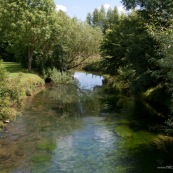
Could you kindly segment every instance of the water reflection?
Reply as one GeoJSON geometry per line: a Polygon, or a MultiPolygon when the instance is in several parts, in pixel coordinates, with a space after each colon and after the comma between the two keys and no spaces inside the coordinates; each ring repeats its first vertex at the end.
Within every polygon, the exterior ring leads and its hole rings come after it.
{"type": "MultiPolygon", "coordinates": [[[[158,135],[147,131],[148,124],[147,120],[150,115],[149,111],[144,111],[146,107],[142,107],[136,109],[134,100],[104,87],[100,87],[102,84],[102,78],[98,76],[87,75],[82,73],[75,73],[75,76],[79,81],[71,85],[59,85],[54,88],[50,88],[40,93],[35,97],[28,98],[28,104],[21,117],[18,117],[16,121],[7,126],[7,131],[2,134],[0,138],[0,172],[5,173],[69,173],[127,173],[140,172],[144,173],[153,172],[157,172],[157,166],[162,166],[171,164],[172,156],[173,151],[165,145],[163,141],[158,138],[158,135]],[[159,141],[157,146],[155,141],[159,141]],[[90,83],[86,84],[89,79],[90,83]]],[[[154,118],[152,124],[154,123],[154,118]]]]}
{"type": "Polygon", "coordinates": [[[76,116],[81,115],[89,116],[94,115],[96,116],[99,115],[100,109],[100,104],[97,93],[99,89],[98,86],[101,86],[102,84],[103,77],[98,76],[90,74],[80,72],[76,72],[73,76],[77,79],[76,80],[73,84],[65,84],[57,85],[54,89],[50,90],[50,97],[56,100],[57,104],[57,106],[53,108],[56,109],[60,114],[61,112],[63,117],[70,116],[70,115],[74,116],[74,112],[76,116]]]}
{"type": "Polygon", "coordinates": [[[89,73],[79,72],[75,72],[74,74],[74,78],[76,78],[79,82],[79,87],[82,89],[93,90],[94,87],[98,86],[102,86],[103,77],[102,76],[94,75],[89,73]]]}

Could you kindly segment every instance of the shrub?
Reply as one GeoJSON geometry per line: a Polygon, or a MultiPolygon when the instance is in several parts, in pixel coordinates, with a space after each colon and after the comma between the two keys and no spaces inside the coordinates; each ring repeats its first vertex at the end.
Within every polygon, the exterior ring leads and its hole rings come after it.
{"type": "Polygon", "coordinates": [[[59,83],[63,84],[67,83],[71,83],[73,82],[73,78],[70,73],[66,72],[61,72],[59,71],[55,68],[51,69],[47,69],[46,71],[43,71],[43,75],[45,79],[49,77],[55,84],[61,84],[59,83]]]}
{"type": "Polygon", "coordinates": [[[0,121],[4,121],[10,119],[14,120],[17,114],[17,112],[14,108],[4,107],[6,108],[2,108],[0,111],[0,121]]]}

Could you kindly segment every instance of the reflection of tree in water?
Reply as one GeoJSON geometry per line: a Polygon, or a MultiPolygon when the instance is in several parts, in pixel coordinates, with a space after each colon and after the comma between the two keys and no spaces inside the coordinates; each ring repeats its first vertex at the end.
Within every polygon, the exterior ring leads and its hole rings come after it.
{"type": "MultiPolygon", "coordinates": [[[[0,137],[0,172],[10,172],[11,170],[15,170],[12,172],[44,172],[50,172],[45,170],[50,164],[53,152],[56,147],[57,138],[59,140],[65,137],[73,131],[73,130],[82,128],[83,126],[81,118],[71,117],[73,118],[64,119],[58,118],[56,113],[53,110],[51,113],[50,108],[55,104],[49,96],[49,92],[42,92],[32,99],[34,100],[31,105],[28,105],[28,107],[21,118],[8,126],[7,127],[7,133],[4,133],[2,137],[0,137]]],[[[57,97],[59,103],[64,103],[68,107],[67,105],[72,102],[73,103],[72,99],[79,97],[75,97],[76,93],[64,86],[64,92],[59,92],[59,97],[57,97]],[[66,90],[67,90],[71,97],[66,96],[61,99],[66,90]]],[[[50,94],[54,94],[57,92],[53,92],[50,94]]],[[[71,109],[69,108],[72,112],[72,104],[71,109]]]]}
{"type": "Polygon", "coordinates": [[[114,113],[115,112],[121,114],[123,114],[131,112],[134,106],[134,103],[132,98],[125,95],[124,95],[118,91],[114,89],[111,89],[106,86],[104,86],[99,92],[99,93],[102,97],[100,99],[101,105],[102,103],[102,107],[101,111],[104,112],[114,113]]]}
{"type": "Polygon", "coordinates": [[[65,116],[72,115],[70,116],[79,115],[98,115],[99,113],[100,106],[98,98],[95,92],[87,90],[83,90],[78,87],[76,86],[78,85],[68,84],[63,84],[56,86],[57,87],[50,91],[50,97],[55,99],[57,102],[57,106],[53,109],[55,109],[64,116],[65,116]]]}

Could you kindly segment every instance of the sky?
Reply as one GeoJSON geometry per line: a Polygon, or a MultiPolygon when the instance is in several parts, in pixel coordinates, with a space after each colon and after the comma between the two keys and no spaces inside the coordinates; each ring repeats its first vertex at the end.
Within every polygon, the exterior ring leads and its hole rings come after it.
{"type": "Polygon", "coordinates": [[[100,8],[102,4],[107,10],[110,7],[114,8],[112,7],[116,6],[119,10],[119,11],[123,11],[123,8],[121,3],[120,1],[122,0],[85,0],[55,0],[55,5],[56,3],[57,10],[61,10],[60,9],[65,12],[71,17],[76,17],[81,20],[85,21],[86,17],[89,12],[91,13],[93,12],[95,8],[100,8]]]}

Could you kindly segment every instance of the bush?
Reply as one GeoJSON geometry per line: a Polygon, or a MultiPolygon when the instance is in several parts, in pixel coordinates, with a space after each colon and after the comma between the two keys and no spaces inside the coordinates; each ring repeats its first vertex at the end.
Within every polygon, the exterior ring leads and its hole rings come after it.
{"type": "Polygon", "coordinates": [[[59,71],[55,68],[51,69],[47,69],[46,71],[43,71],[43,75],[45,79],[47,78],[51,78],[52,81],[56,84],[60,84],[71,83],[73,82],[73,78],[70,73],[66,72],[61,72],[59,71]]]}
{"type": "Polygon", "coordinates": [[[6,108],[2,108],[0,111],[0,121],[3,121],[11,119],[14,120],[17,114],[17,112],[14,108],[10,108],[4,107],[6,108]]]}

